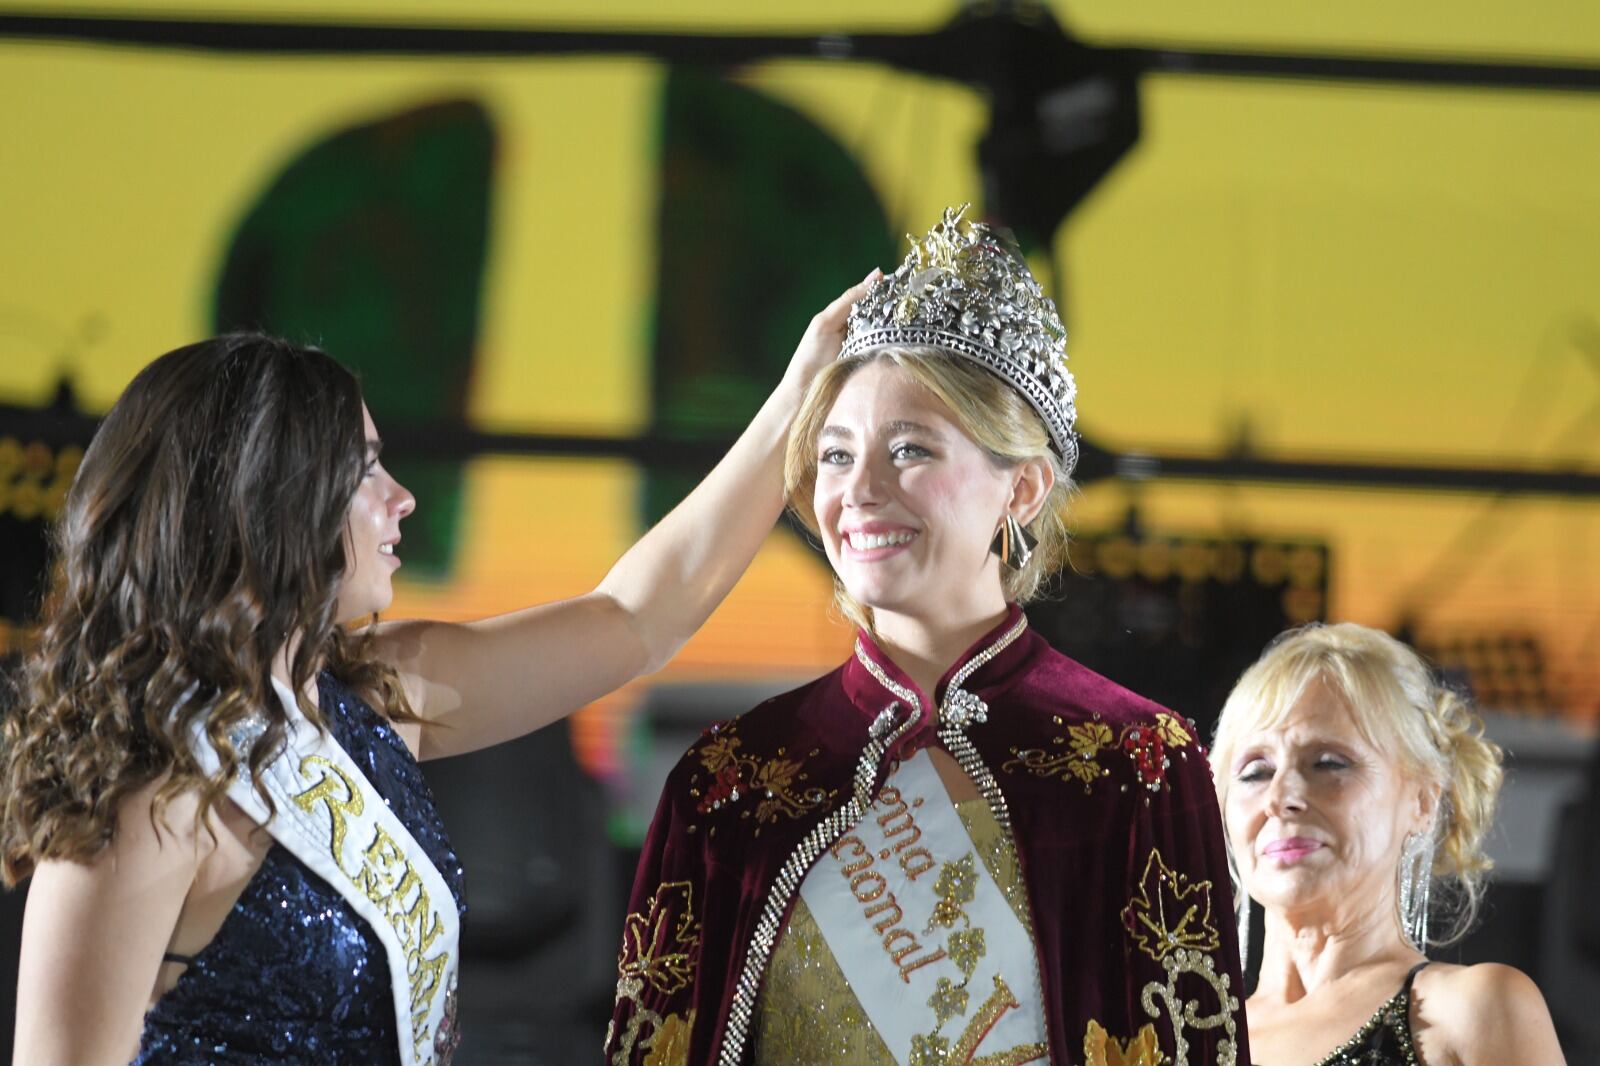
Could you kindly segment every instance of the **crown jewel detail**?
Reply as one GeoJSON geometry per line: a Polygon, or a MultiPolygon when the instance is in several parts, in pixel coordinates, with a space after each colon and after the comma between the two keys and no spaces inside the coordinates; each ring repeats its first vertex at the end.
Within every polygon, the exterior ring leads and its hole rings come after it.
{"type": "Polygon", "coordinates": [[[891,346],[930,346],[970,358],[999,376],[1026,398],[1041,418],[1068,475],[1079,456],[1075,425],[1076,384],[1066,364],[1065,333],[1053,300],[1045,296],[1011,235],[982,223],[962,222],[967,204],[958,209],[946,209],[940,221],[921,239],[907,235],[912,249],[897,271],[880,279],[852,309],[840,358],[891,346]]]}

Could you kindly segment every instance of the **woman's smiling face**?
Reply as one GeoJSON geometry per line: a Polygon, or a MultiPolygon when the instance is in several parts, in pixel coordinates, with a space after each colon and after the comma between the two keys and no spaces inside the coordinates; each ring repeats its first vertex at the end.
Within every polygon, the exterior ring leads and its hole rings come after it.
{"type": "Polygon", "coordinates": [[[947,406],[903,368],[883,358],[863,366],[845,382],[827,416],[817,442],[817,473],[813,504],[824,547],[836,574],[852,597],[874,609],[916,618],[963,619],[1004,609],[997,559],[989,549],[1013,493],[1014,473],[1001,466],[964,432],[947,406]]]}
{"type": "Polygon", "coordinates": [[[1224,814],[1231,845],[1247,892],[1268,910],[1297,911],[1313,921],[1320,914],[1360,914],[1382,906],[1393,912],[1397,868],[1406,833],[1424,828],[1434,805],[1429,792],[1407,778],[1398,762],[1363,735],[1343,697],[1319,678],[1313,678],[1281,723],[1240,737],[1228,770],[1230,777],[1224,814]]]}

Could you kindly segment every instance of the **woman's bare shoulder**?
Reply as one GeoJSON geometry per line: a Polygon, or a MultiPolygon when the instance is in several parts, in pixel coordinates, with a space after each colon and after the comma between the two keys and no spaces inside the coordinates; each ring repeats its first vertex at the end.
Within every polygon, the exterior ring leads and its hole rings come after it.
{"type": "Polygon", "coordinates": [[[1498,963],[1456,965],[1435,963],[1418,975],[1415,986],[1415,1012],[1425,1031],[1462,1063],[1521,1061],[1547,1063],[1563,1063],[1556,1040],[1553,1023],[1541,992],[1531,978],[1515,967],[1498,963]]]}
{"type": "Polygon", "coordinates": [[[1464,1012],[1477,1010],[1494,1003],[1518,1004],[1527,1001],[1543,1002],[1541,994],[1531,978],[1515,967],[1499,963],[1483,963],[1468,965],[1458,965],[1435,962],[1418,974],[1415,986],[1419,997],[1437,996],[1448,1000],[1452,1008],[1464,1012]]]}

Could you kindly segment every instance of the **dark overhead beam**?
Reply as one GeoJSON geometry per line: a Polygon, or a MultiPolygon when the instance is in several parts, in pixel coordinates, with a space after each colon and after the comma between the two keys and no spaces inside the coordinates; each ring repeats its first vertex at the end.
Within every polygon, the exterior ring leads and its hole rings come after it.
{"type": "MultiPolygon", "coordinates": [[[[1085,439],[1077,479],[1087,485],[1115,477],[1129,482],[1184,480],[1397,490],[1426,490],[1492,494],[1600,499],[1600,471],[1384,463],[1328,457],[1309,459],[1110,452],[1085,439]]],[[[486,455],[565,459],[621,460],[652,468],[702,470],[711,467],[732,444],[731,439],[695,439],[656,435],[631,437],[529,432],[488,432],[461,425],[384,420],[385,457],[462,461],[486,455]]],[[[0,435],[26,444],[37,440],[54,448],[86,445],[98,426],[98,418],[73,412],[0,405],[0,435]]]]}
{"type": "Polygon", "coordinates": [[[856,40],[824,36],[764,35],[570,29],[458,24],[255,20],[184,19],[0,13],[0,36],[247,54],[291,55],[398,55],[468,57],[502,57],[595,54],[636,56],[718,65],[769,57],[833,55],[856,40]]]}
{"type": "MultiPolygon", "coordinates": [[[[237,54],[330,56],[377,55],[493,57],[584,55],[628,55],[704,65],[733,65],[776,56],[874,60],[927,71],[947,45],[938,30],[927,33],[732,34],[549,28],[505,25],[464,26],[451,24],[122,17],[109,15],[0,12],[0,37],[168,48],[237,54]]],[[[1421,54],[1336,54],[1293,51],[1223,51],[1170,46],[1123,46],[1111,44],[1096,49],[1119,54],[1150,73],[1398,84],[1440,87],[1600,92],[1600,65],[1583,61],[1549,63],[1452,58],[1421,54]]]]}
{"type": "Polygon", "coordinates": [[[1325,81],[1387,83],[1432,87],[1590,92],[1600,91],[1600,66],[1575,63],[1558,64],[1445,58],[1436,56],[1241,52],[1151,47],[1130,48],[1142,70],[1152,73],[1325,81]]]}
{"type": "Polygon", "coordinates": [[[1108,462],[1101,469],[1084,471],[1078,479],[1088,484],[1111,476],[1134,482],[1147,480],[1228,482],[1383,490],[1419,490],[1489,494],[1556,496],[1574,498],[1600,498],[1600,473],[1579,470],[1403,464],[1333,458],[1305,459],[1248,456],[1218,457],[1132,453],[1108,454],[1108,462]]]}

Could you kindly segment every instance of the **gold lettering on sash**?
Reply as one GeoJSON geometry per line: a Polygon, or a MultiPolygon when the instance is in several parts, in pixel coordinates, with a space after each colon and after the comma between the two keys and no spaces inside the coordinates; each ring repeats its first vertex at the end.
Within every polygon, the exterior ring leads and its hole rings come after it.
{"type": "MultiPolygon", "coordinates": [[[[818,885],[817,914],[826,935],[839,937],[841,950],[849,950],[848,966],[863,966],[862,977],[873,984],[873,1002],[886,1012],[904,1015],[914,1028],[894,1038],[910,1035],[909,1062],[916,1066],[1019,1066],[1048,1058],[1048,1047],[1042,1043],[1027,1043],[984,1054],[981,1044],[1011,1043],[994,1031],[1021,1004],[998,972],[991,975],[995,988],[972,1015],[966,1014],[973,996],[968,986],[987,951],[985,930],[973,922],[996,916],[985,908],[978,917],[966,912],[979,899],[980,871],[975,851],[941,864],[935,853],[954,846],[968,835],[948,821],[960,811],[943,806],[943,793],[925,777],[913,776],[901,784],[882,787],[868,816],[830,849],[838,870],[861,909],[862,924],[856,925],[851,901],[837,894],[837,881],[829,889],[818,885]],[[901,889],[920,911],[925,890],[906,886],[939,866],[932,917],[919,934],[920,920],[909,919],[891,887],[896,878],[888,875],[897,865],[902,873],[901,889]],[[919,1032],[921,1013],[890,985],[876,985],[887,977],[865,937],[869,926],[903,985],[923,998],[937,1023],[931,1032],[919,1032]],[[934,834],[924,846],[919,814],[934,834]],[[944,931],[926,945],[921,940],[941,927],[944,931]],[[936,800],[918,794],[926,786],[936,800]]],[[[998,883],[986,889],[982,907],[1005,906],[998,883]]],[[[1022,925],[1003,925],[1002,939],[1010,949],[1018,934],[1027,935],[1022,925]]],[[[1037,1018],[1028,1017],[1019,1022],[1005,1021],[1020,1033],[1037,1031],[1037,1018]]]]}
{"type": "MultiPolygon", "coordinates": [[[[909,833],[907,839],[896,841],[893,851],[897,853],[920,840],[920,829],[915,823],[914,817],[898,790],[892,786],[885,786],[880,793],[879,802],[890,805],[890,809],[876,819],[877,823],[884,832],[885,839],[889,839],[909,833]],[[890,828],[891,823],[895,823],[894,828],[890,828]]],[[[913,801],[916,806],[921,806],[921,799],[913,801]]]]}
{"type": "Polygon", "coordinates": [[[444,926],[437,912],[430,905],[430,900],[426,892],[421,891],[416,902],[406,916],[409,928],[415,931],[419,951],[424,953],[431,949],[434,943],[443,932],[444,926]]]}
{"type": "Polygon", "coordinates": [[[884,936],[882,942],[885,951],[889,953],[897,965],[904,956],[920,949],[920,945],[917,941],[914,934],[903,928],[894,928],[891,932],[884,936]],[[908,946],[897,949],[892,946],[902,938],[910,942],[908,946]]]}
{"type": "MultiPolygon", "coordinates": [[[[1016,997],[1000,975],[993,976],[994,989],[990,996],[980,1005],[950,1052],[950,1061],[961,1063],[974,1062],[980,1045],[1007,1012],[1020,1007],[1016,997]]],[[[993,1061],[1007,1063],[1025,1063],[1045,1058],[1049,1048],[1043,1044],[1028,1044],[985,1056],[980,1061],[993,1061]]]]}
{"type": "Polygon", "coordinates": [[[908,851],[899,861],[900,866],[910,879],[914,881],[922,874],[927,872],[937,866],[933,855],[926,849],[919,846],[908,851]],[[914,868],[911,861],[915,858],[923,860],[914,868]]]}
{"type": "Polygon", "coordinates": [[[857,874],[850,882],[851,892],[860,903],[872,903],[882,896],[887,890],[887,882],[883,876],[871,870],[857,874]],[[860,885],[870,880],[876,882],[876,887],[868,895],[863,895],[860,885]]]}
{"type": "Polygon", "coordinates": [[[900,977],[905,984],[910,984],[910,974],[919,968],[946,957],[946,953],[942,947],[924,955],[921,959],[908,963],[904,960],[920,951],[924,950],[913,933],[903,928],[895,928],[883,937],[882,945],[899,970],[900,977]],[[899,947],[894,947],[903,940],[907,943],[899,947]]]}
{"type": "Polygon", "coordinates": [[[907,962],[902,961],[901,955],[897,952],[896,959],[902,981],[909,985],[911,973],[922,967],[946,958],[946,951],[942,948],[937,948],[918,959],[907,962]]]}
{"type": "Polygon", "coordinates": [[[337,765],[325,758],[313,755],[302,759],[299,771],[302,776],[309,776],[308,768],[315,766],[326,768],[324,774],[315,784],[293,797],[293,802],[308,814],[315,814],[318,803],[325,804],[331,823],[330,856],[343,872],[342,856],[347,827],[344,815],[360,816],[363,812],[364,804],[359,786],[337,765]],[[336,794],[341,783],[344,787],[342,796],[336,794]]]}
{"type": "Polygon", "coordinates": [[[870,920],[876,915],[892,909],[894,914],[874,924],[874,930],[880,935],[903,920],[903,912],[893,893],[889,892],[886,900],[867,909],[863,916],[870,920]]]}
{"type": "Polygon", "coordinates": [[[448,958],[446,952],[432,958],[421,961],[411,979],[412,995],[412,1004],[414,1008],[425,1009],[431,1002],[434,993],[439,985],[439,981],[448,958]]]}
{"type": "Polygon", "coordinates": [[[431,957],[427,955],[446,928],[404,846],[380,825],[374,827],[371,842],[360,855],[360,867],[353,872],[345,866],[344,847],[348,831],[347,817],[361,816],[365,806],[360,785],[340,767],[322,756],[305,756],[300,765],[301,776],[309,776],[310,768],[323,768],[322,778],[292,798],[297,807],[314,815],[319,804],[326,809],[330,822],[329,854],[334,863],[360,893],[373,903],[399,940],[406,957],[405,973],[408,983],[413,1045],[422,1061],[429,1061],[422,1051],[430,1046],[429,1014],[451,954],[445,950],[431,957]]]}
{"type": "Polygon", "coordinates": [[[414,1006],[411,1021],[414,1051],[427,1045],[429,1041],[429,1031],[427,1025],[427,1018],[429,1011],[427,1003],[418,1008],[414,1006]]]}
{"type": "Polygon", "coordinates": [[[834,857],[842,862],[844,858],[841,851],[847,843],[853,844],[852,857],[856,857],[857,861],[844,865],[843,874],[848,878],[852,877],[871,866],[873,862],[871,854],[859,837],[852,835],[843,838],[834,845],[831,851],[834,857]]]}
{"type": "Polygon", "coordinates": [[[863,856],[869,854],[865,845],[856,835],[847,835],[839,840],[830,851],[836,859],[843,860],[841,851],[847,843],[854,845],[853,856],[863,856]]]}
{"type": "Polygon", "coordinates": [[[834,858],[843,864],[840,871],[856,900],[868,905],[862,914],[881,938],[883,948],[895,965],[902,980],[909,985],[911,974],[918,969],[947,957],[943,947],[926,951],[912,932],[899,926],[905,915],[885,878],[873,869],[876,859],[887,859],[905,850],[898,863],[912,880],[936,866],[934,858],[926,848],[914,846],[922,836],[912,811],[924,802],[918,797],[908,805],[898,788],[886,785],[879,793],[878,803],[889,808],[875,819],[886,840],[903,837],[875,856],[858,835],[850,834],[841,838],[829,849],[834,858]]]}

